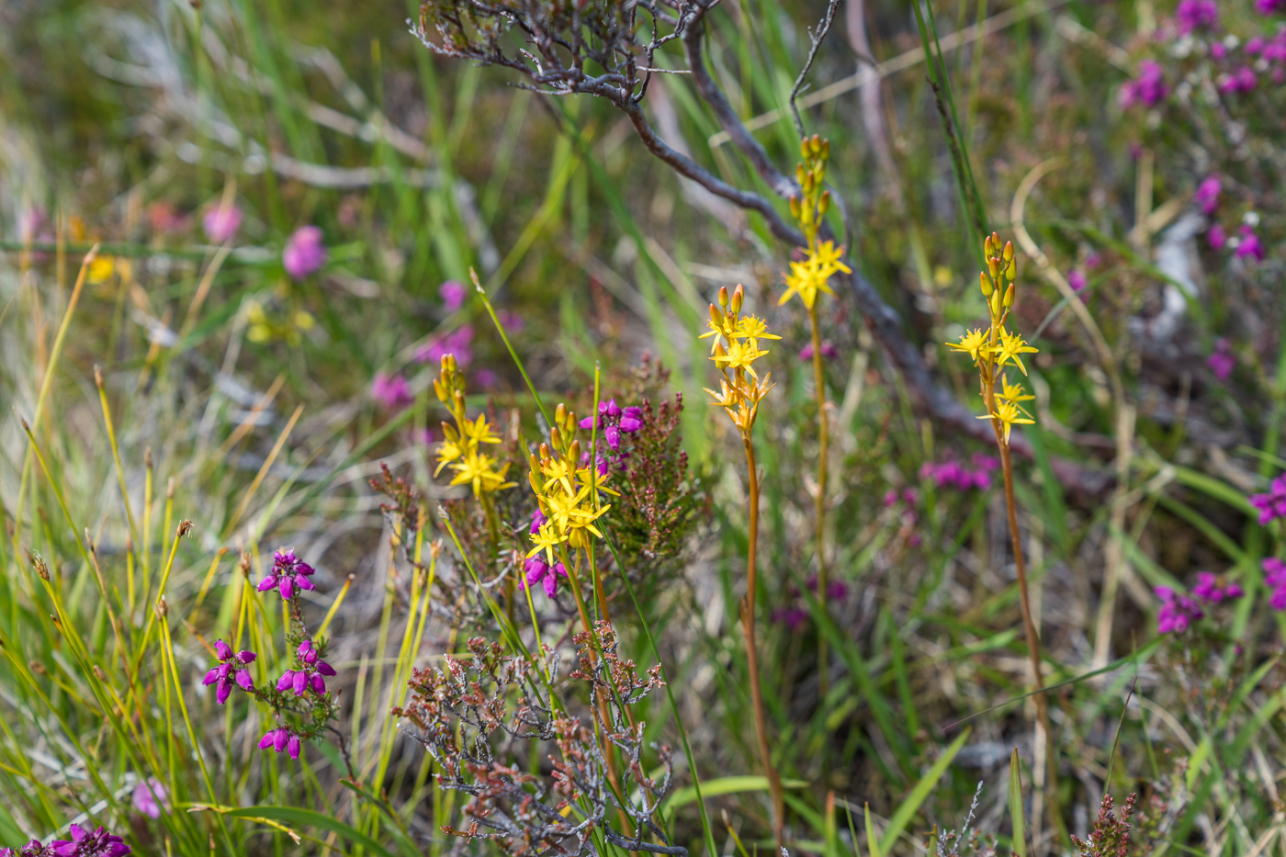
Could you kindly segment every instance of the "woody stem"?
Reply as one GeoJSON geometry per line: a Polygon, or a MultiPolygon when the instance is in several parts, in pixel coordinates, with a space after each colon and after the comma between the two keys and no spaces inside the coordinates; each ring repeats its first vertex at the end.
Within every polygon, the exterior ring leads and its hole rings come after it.
{"type": "Polygon", "coordinates": [[[758,527],[759,488],[753,445],[748,429],[742,433],[749,473],[748,503],[749,507],[747,566],[747,591],[741,606],[742,622],[746,640],[748,667],[758,744],[773,806],[772,826],[779,854],[784,852],[784,802],[780,778],[772,763],[767,734],[767,723],[761,688],[755,638],[756,554],[758,527]]]}

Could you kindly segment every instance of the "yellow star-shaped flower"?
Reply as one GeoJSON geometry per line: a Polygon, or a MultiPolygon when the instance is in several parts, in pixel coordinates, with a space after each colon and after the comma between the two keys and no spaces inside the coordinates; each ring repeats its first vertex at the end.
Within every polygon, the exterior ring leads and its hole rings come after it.
{"type": "Polygon", "coordinates": [[[981,416],[977,419],[995,419],[1003,424],[1004,443],[1008,445],[1012,426],[1016,424],[1034,424],[1034,420],[1023,417],[1017,405],[1006,401],[998,403],[994,414],[981,416]]]}
{"type": "Polygon", "coordinates": [[[946,343],[951,349],[968,354],[976,365],[982,356],[988,349],[988,341],[987,336],[982,329],[974,329],[962,335],[959,343],[946,343]]]}
{"type": "Polygon", "coordinates": [[[997,365],[1002,367],[1008,362],[1014,363],[1026,375],[1027,371],[1021,359],[1020,355],[1024,353],[1037,353],[1038,349],[1027,344],[1019,333],[1012,334],[1002,328],[999,333],[1000,343],[991,347],[990,352],[995,356],[997,365]]]}

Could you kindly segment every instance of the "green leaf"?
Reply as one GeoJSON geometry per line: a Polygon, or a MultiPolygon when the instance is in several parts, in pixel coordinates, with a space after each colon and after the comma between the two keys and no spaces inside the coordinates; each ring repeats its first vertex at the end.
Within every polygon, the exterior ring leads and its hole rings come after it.
{"type": "MultiPolygon", "coordinates": [[[[966,728],[939,757],[930,769],[916,784],[907,797],[892,815],[888,827],[880,840],[880,852],[891,852],[898,838],[910,822],[924,801],[933,790],[972,732],[966,728]]],[[[868,819],[868,836],[870,829],[870,824],[868,819]]]]}
{"type": "Polygon", "coordinates": [[[263,819],[319,828],[333,832],[360,846],[379,857],[394,857],[394,855],[372,838],[341,821],[311,810],[293,807],[261,805],[234,809],[226,809],[218,807],[207,807],[227,817],[253,819],[263,819]]]}
{"type": "Polygon", "coordinates": [[[881,847],[874,828],[869,807],[869,802],[865,806],[865,821],[867,841],[868,845],[869,857],[882,857],[881,847]]]}
{"type": "Polygon", "coordinates": [[[1025,838],[1025,823],[1020,764],[1016,748],[1011,752],[1009,786],[1009,802],[1013,829],[1012,842],[1012,854],[1016,857],[1027,857],[1027,852],[1025,838]]]}
{"type": "MultiPolygon", "coordinates": [[[[744,792],[768,791],[767,777],[760,775],[749,775],[727,777],[701,781],[701,792],[703,799],[716,796],[744,792]]],[[[694,801],[696,797],[696,791],[692,786],[675,791],[662,807],[662,812],[667,821],[673,818],[674,813],[678,808],[694,801]]],[[[788,780],[782,782],[783,788],[797,789],[806,787],[808,783],[802,780],[788,780]]]]}

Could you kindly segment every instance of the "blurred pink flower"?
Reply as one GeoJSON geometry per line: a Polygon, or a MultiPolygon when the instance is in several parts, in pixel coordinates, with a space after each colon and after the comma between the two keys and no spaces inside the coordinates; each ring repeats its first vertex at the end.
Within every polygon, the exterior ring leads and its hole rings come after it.
{"type": "Polygon", "coordinates": [[[517,313],[504,309],[499,309],[496,314],[507,334],[514,334],[519,333],[525,328],[525,322],[522,316],[517,313]]]}
{"type": "Polygon", "coordinates": [[[1253,257],[1256,261],[1263,261],[1265,253],[1258,237],[1251,226],[1243,225],[1240,230],[1242,236],[1235,252],[1239,258],[1253,257]]]}
{"type": "Polygon", "coordinates": [[[1217,207],[1222,185],[1220,178],[1216,176],[1210,176],[1202,181],[1194,194],[1194,201],[1205,215],[1210,216],[1217,207]]]}
{"type": "Polygon", "coordinates": [[[1181,34],[1191,33],[1194,29],[1214,29],[1218,24],[1218,7],[1215,0],[1181,0],[1177,7],[1175,15],[1181,34]]]}
{"type": "Polygon", "coordinates": [[[291,235],[283,251],[283,264],[287,273],[292,279],[299,281],[321,268],[327,257],[327,252],[322,242],[323,234],[319,227],[310,225],[299,228],[291,235]]]}
{"type": "Polygon", "coordinates": [[[462,306],[467,294],[465,286],[458,281],[448,280],[440,285],[438,292],[443,301],[445,308],[448,312],[454,312],[462,306]]]}
{"type": "Polygon", "coordinates": [[[207,210],[202,220],[202,226],[208,240],[214,244],[222,244],[232,239],[240,227],[242,220],[242,212],[237,206],[233,205],[226,206],[220,205],[207,210]]]}
{"type": "Polygon", "coordinates": [[[416,352],[415,359],[419,362],[424,363],[428,362],[437,363],[447,354],[453,354],[457,362],[461,368],[467,367],[471,361],[472,355],[469,347],[474,335],[474,328],[470,325],[466,324],[435,341],[423,346],[416,352]]]}
{"type": "Polygon", "coordinates": [[[148,209],[149,222],[154,232],[171,234],[184,231],[190,226],[190,218],[180,214],[173,205],[165,201],[156,201],[151,204],[148,209]]]}
{"type": "Polygon", "coordinates": [[[1208,230],[1207,237],[1208,242],[1214,250],[1221,250],[1225,245],[1227,241],[1227,237],[1223,228],[1220,224],[1216,223],[1208,230]]]}
{"type": "Polygon", "coordinates": [[[1233,73],[1222,76],[1217,85],[1219,91],[1226,94],[1239,93],[1246,93],[1254,90],[1257,84],[1257,77],[1254,71],[1248,66],[1243,66],[1233,73]]]}
{"type": "Polygon", "coordinates": [[[137,783],[131,795],[131,803],[136,810],[149,818],[156,819],[160,817],[162,810],[169,811],[170,805],[166,788],[156,777],[137,783]]]}
{"type": "Polygon", "coordinates": [[[1072,269],[1067,276],[1068,283],[1074,292],[1079,292],[1085,288],[1087,284],[1087,279],[1085,273],[1079,269],[1072,269]]]}
{"type": "MultiPolygon", "coordinates": [[[[824,340],[821,345],[821,354],[823,358],[829,360],[834,359],[838,356],[838,352],[835,346],[828,340],[824,340]]],[[[813,357],[813,348],[810,342],[803,347],[799,353],[799,358],[803,361],[811,361],[813,357]]]]}
{"type": "Polygon", "coordinates": [[[1164,100],[1169,95],[1169,87],[1165,84],[1161,66],[1154,61],[1145,59],[1139,63],[1139,74],[1137,78],[1127,82],[1122,86],[1118,96],[1118,102],[1124,108],[1129,108],[1139,104],[1153,106],[1164,100]]]}
{"type": "Polygon", "coordinates": [[[377,373],[372,381],[371,396],[384,407],[391,410],[396,410],[409,404],[413,401],[408,382],[403,376],[399,375],[390,377],[383,373],[377,373]]]}
{"type": "Polygon", "coordinates": [[[1236,365],[1236,359],[1232,352],[1229,341],[1225,338],[1220,338],[1216,343],[1214,350],[1207,359],[1207,364],[1219,380],[1226,380],[1231,374],[1236,365]]]}

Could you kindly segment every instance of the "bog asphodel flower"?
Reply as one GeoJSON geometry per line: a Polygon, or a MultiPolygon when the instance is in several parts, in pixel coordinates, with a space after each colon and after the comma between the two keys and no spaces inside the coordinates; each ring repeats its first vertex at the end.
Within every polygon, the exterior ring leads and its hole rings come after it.
{"type": "Polygon", "coordinates": [[[531,534],[532,547],[526,556],[531,557],[543,553],[552,567],[561,558],[555,555],[562,547],[591,549],[591,536],[602,538],[603,534],[596,523],[612,506],[603,502],[603,495],[616,495],[606,484],[612,472],[599,462],[591,464],[588,452],[584,453],[576,436],[577,425],[576,417],[561,403],[556,410],[549,443],[541,444],[537,453],[530,456],[529,480],[541,513],[538,526],[533,526],[531,534]]]}
{"type": "Polygon", "coordinates": [[[1002,250],[998,234],[994,233],[983,242],[989,270],[980,274],[980,288],[987,302],[991,322],[988,328],[971,330],[962,335],[958,343],[947,343],[949,348],[968,355],[979,371],[981,395],[988,413],[978,418],[993,420],[997,425],[997,438],[1007,447],[1013,425],[1033,424],[1034,420],[1020,403],[1034,399],[1019,383],[1011,383],[1006,373],[1007,366],[1015,366],[1024,376],[1028,373],[1020,355],[1037,353],[1038,349],[1027,343],[1019,333],[1008,330],[1005,325],[1015,301],[1016,287],[1016,265],[1012,243],[1007,241],[1002,250]]]}
{"type": "Polygon", "coordinates": [[[470,485],[476,498],[481,500],[485,494],[516,486],[515,482],[506,482],[509,463],[499,463],[497,459],[481,452],[483,444],[499,444],[501,440],[487,423],[485,414],[471,420],[465,416],[464,379],[452,354],[447,354],[442,357],[440,378],[434,380],[434,390],[439,400],[451,410],[455,426],[442,422],[444,440],[437,450],[438,465],[434,473],[435,477],[448,465],[455,473],[450,485],[470,485]]]}
{"type": "Polygon", "coordinates": [[[778,340],[779,336],[768,333],[766,324],[757,317],[739,315],[745,295],[742,286],[738,285],[730,297],[726,287],[720,289],[718,306],[710,305],[709,331],[701,337],[715,337],[711,358],[722,374],[719,393],[706,388],[717,406],[723,407],[744,437],[748,437],[757,414],[759,403],[773,386],[769,381],[769,372],[761,380],[753,363],[770,352],[759,347],[760,340],[778,340]]]}

